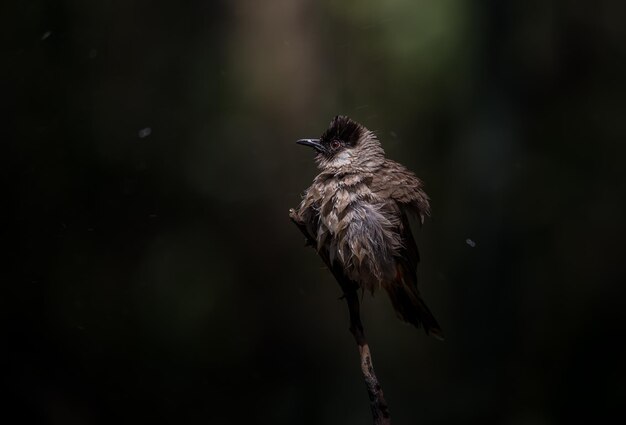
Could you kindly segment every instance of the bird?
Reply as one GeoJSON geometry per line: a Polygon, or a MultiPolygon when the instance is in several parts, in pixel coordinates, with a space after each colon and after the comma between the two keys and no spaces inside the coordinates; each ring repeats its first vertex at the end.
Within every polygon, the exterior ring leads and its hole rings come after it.
{"type": "Polygon", "coordinates": [[[443,340],[442,329],[421,296],[417,284],[417,266],[420,260],[419,252],[411,230],[409,217],[414,214],[423,225],[425,217],[430,216],[430,200],[424,190],[422,181],[404,166],[386,157],[384,150],[376,134],[347,116],[336,115],[319,139],[301,139],[295,142],[315,150],[315,160],[320,171],[304,194],[298,207],[290,209],[290,217],[306,235],[309,244],[313,246],[343,287],[348,286],[372,293],[382,288],[387,292],[396,314],[401,320],[425,331],[427,335],[443,340]]]}

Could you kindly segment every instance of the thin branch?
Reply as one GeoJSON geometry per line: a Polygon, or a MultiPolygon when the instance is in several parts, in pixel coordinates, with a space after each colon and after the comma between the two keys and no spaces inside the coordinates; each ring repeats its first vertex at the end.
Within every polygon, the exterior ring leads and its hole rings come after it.
{"type": "MultiPolygon", "coordinates": [[[[387,402],[384,398],[382,389],[374,370],[372,360],[370,349],[366,339],[360,316],[360,305],[358,297],[358,285],[354,282],[346,278],[340,267],[335,264],[330,263],[328,252],[324,249],[317,252],[326,264],[341,287],[349,310],[350,326],[350,330],[353,335],[359,349],[361,369],[367,388],[374,425],[390,425],[391,423],[387,402]]],[[[290,215],[292,220],[305,236],[307,246],[316,246],[314,240],[307,230],[305,225],[298,221],[293,209],[290,215]]]]}
{"type": "Polygon", "coordinates": [[[374,370],[369,346],[366,340],[360,317],[358,295],[356,291],[352,290],[349,294],[344,292],[346,301],[350,312],[350,329],[358,346],[360,357],[361,370],[366,384],[370,402],[370,407],[373,415],[374,425],[390,425],[391,421],[389,413],[389,407],[384,397],[382,389],[374,370]]]}

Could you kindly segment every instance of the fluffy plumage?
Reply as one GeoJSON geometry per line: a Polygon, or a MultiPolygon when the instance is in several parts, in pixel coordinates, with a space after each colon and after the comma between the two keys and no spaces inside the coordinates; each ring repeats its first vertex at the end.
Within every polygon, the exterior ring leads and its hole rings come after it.
{"type": "Polygon", "coordinates": [[[374,133],[345,116],[336,116],[315,146],[317,152],[316,161],[321,171],[306,191],[298,208],[290,212],[291,218],[304,227],[315,242],[316,248],[323,258],[329,258],[329,267],[340,270],[346,278],[362,289],[372,292],[381,287],[387,291],[396,312],[401,319],[418,327],[423,326],[427,333],[442,339],[442,332],[437,322],[423,301],[417,288],[416,268],[419,261],[418,250],[410,228],[407,214],[414,213],[422,220],[430,213],[429,199],[423,190],[422,182],[402,165],[386,158],[383,148],[374,133]]]}

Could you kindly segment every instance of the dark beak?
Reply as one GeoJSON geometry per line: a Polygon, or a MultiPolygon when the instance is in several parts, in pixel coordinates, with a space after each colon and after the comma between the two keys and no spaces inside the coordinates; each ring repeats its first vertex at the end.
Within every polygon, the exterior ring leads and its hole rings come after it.
{"type": "Polygon", "coordinates": [[[296,141],[297,144],[302,144],[300,145],[308,146],[313,148],[317,151],[321,153],[327,152],[326,151],[325,147],[321,144],[319,139],[301,139],[296,141]]]}

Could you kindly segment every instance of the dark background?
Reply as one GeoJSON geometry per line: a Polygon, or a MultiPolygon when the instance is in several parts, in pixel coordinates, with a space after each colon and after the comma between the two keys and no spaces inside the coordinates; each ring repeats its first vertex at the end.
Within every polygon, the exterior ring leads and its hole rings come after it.
{"type": "Polygon", "coordinates": [[[447,340],[439,342],[396,320],[385,296],[364,297],[364,319],[380,378],[396,424],[541,424],[608,423],[624,417],[626,382],[624,339],[624,203],[626,32],[625,3],[616,1],[320,1],[49,1],[2,2],[2,110],[6,193],[4,294],[7,361],[2,375],[12,395],[2,416],[19,415],[20,423],[64,424],[173,423],[363,424],[372,421],[340,290],[287,216],[316,173],[311,152],[293,143],[298,138],[319,136],[334,114],[347,114],[377,132],[389,156],[407,165],[424,180],[433,205],[433,216],[416,235],[423,255],[419,273],[422,292],[444,328],[447,340]]]}

